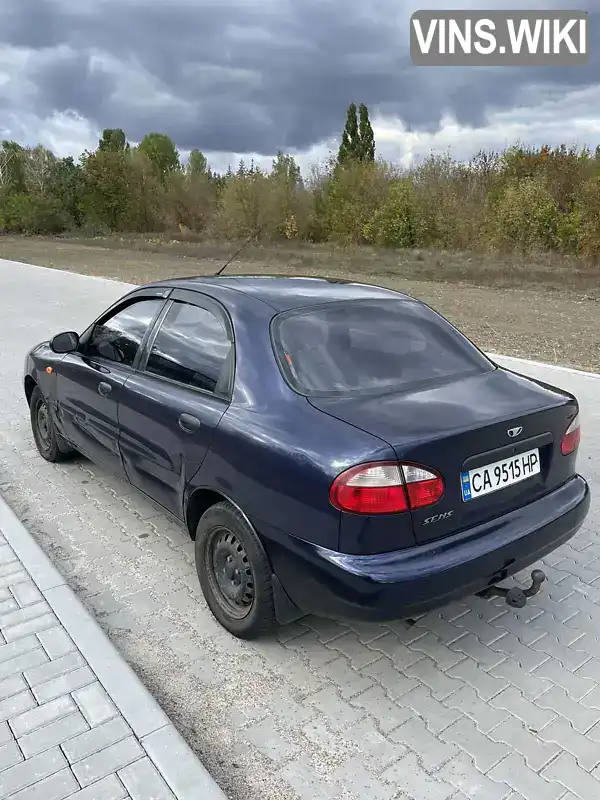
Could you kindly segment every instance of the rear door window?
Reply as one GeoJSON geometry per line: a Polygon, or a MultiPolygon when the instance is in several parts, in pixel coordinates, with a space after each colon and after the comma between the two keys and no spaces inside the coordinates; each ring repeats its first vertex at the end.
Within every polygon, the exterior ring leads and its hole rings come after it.
{"type": "Polygon", "coordinates": [[[313,396],[395,391],[404,391],[494,369],[493,363],[445,319],[428,307],[414,301],[400,298],[387,300],[356,300],[330,303],[326,305],[282,313],[274,319],[272,330],[274,348],[282,371],[293,387],[302,394],[313,396]]]}
{"type": "Polygon", "coordinates": [[[226,393],[228,384],[225,380],[233,345],[222,320],[213,312],[203,307],[179,301],[175,301],[167,313],[158,331],[149,354],[145,371],[203,391],[220,394],[226,393]]]}

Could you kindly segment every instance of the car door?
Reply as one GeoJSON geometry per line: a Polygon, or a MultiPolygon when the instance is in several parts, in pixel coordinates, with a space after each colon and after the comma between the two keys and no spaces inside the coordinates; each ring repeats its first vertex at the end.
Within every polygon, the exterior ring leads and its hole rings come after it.
{"type": "Polygon", "coordinates": [[[224,309],[208,296],[191,291],[174,290],[145,347],[145,353],[136,372],[129,377],[123,389],[119,408],[120,448],[126,473],[131,483],[180,518],[183,514],[184,487],[199,469],[209,449],[216,427],[229,404],[233,377],[234,344],[231,323],[224,309]]]}
{"type": "Polygon", "coordinates": [[[118,306],[99,319],[82,337],[78,350],[65,356],[57,370],[57,403],[59,423],[65,435],[74,446],[95,463],[106,467],[118,474],[125,474],[118,445],[118,405],[123,385],[131,375],[141,353],[141,346],[152,325],[165,303],[165,297],[140,296],[118,306]]]}

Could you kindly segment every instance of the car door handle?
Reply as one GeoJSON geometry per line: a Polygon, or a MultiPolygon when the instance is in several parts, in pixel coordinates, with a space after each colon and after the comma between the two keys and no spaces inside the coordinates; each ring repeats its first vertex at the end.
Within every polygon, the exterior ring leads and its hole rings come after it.
{"type": "Polygon", "coordinates": [[[111,383],[103,382],[99,382],[97,389],[98,393],[103,396],[107,396],[111,393],[112,389],[111,383]]]}
{"type": "Polygon", "coordinates": [[[201,426],[201,420],[194,416],[184,413],[180,415],[178,422],[180,428],[184,431],[188,433],[192,433],[198,430],[201,426]]]}

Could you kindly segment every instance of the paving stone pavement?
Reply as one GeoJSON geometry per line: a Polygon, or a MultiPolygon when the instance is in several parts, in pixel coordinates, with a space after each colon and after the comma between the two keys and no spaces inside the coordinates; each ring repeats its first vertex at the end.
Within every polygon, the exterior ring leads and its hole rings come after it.
{"type": "MultiPolygon", "coordinates": [[[[58,574],[54,575],[51,564],[44,566],[45,557],[5,505],[0,510],[0,800],[196,800],[196,777],[200,787],[206,776],[197,774],[197,761],[163,713],[137,684],[135,676],[119,667],[120,657],[86,611],[72,612],[79,602],[58,574]],[[125,717],[78,646],[79,642],[95,655],[110,658],[110,669],[127,693],[141,705],[125,717]],[[13,549],[11,540],[28,555],[36,569],[36,581],[13,549]],[[71,635],[62,623],[66,605],[71,635]],[[174,763],[176,754],[184,757],[185,767],[174,763]],[[163,757],[166,743],[170,750],[166,764],[163,757]]],[[[224,798],[219,792],[210,794],[210,786],[205,797],[224,798]]]]}
{"type": "Polygon", "coordinates": [[[421,800],[596,800],[600,795],[600,409],[600,378],[507,360],[506,365],[574,391],[581,401],[583,429],[579,466],[595,494],[586,525],[575,538],[543,561],[550,585],[519,612],[496,601],[469,598],[419,618],[415,623],[347,624],[310,617],[281,629],[276,637],[253,643],[240,642],[223,631],[209,614],[197,584],[191,543],[186,533],[129,486],[82,459],[59,467],[44,463],[34,449],[20,381],[24,354],[31,345],[64,328],[80,329],[127,289],[124,285],[0,261],[0,365],[0,490],[154,695],[231,800],[390,800],[394,798],[421,800]]]}

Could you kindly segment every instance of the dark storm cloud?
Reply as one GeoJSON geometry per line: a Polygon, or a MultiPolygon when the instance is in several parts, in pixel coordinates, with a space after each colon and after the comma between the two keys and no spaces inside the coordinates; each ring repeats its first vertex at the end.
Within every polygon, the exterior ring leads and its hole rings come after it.
{"type": "Polygon", "coordinates": [[[39,103],[36,108],[37,112],[51,113],[55,110],[63,110],[66,101],[68,108],[76,110],[83,116],[94,118],[109,95],[113,92],[117,82],[117,77],[97,67],[93,66],[88,55],[82,52],[75,52],[62,50],[57,53],[44,53],[29,71],[29,77],[33,80],[39,91],[39,103]]]}
{"type": "MultiPolygon", "coordinates": [[[[410,128],[435,131],[443,111],[454,111],[460,123],[482,124],[486,107],[509,108],[518,103],[522,88],[537,83],[568,87],[596,83],[600,75],[600,47],[586,68],[555,69],[437,69],[412,67],[407,50],[408,19],[416,7],[406,2],[402,13],[397,0],[253,0],[4,0],[0,41],[37,51],[27,67],[27,75],[37,89],[34,112],[43,116],[52,111],[76,111],[99,126],[123,127],[131,139],[138,140],[151,129],[168,132],[182,149],[198,147],[204,150],[272,153],[279,149],[303,149],[340,132],[348,102],[366,102],[373,114],[377,111],[401,117],[410,128]],[[137,69],[149,75],[125,98],[119,87],[137,69]],[[112,56],[113,62],[98,61],[97,55],[112,56]],[[115,59],[124,63],[121,75],[115,59]]],[[[569,5],[563,2],[537,3],[546,8],[569,5]]],[[[594,12],[591,30],[600,19],[600,12],[594,12]]]]}

